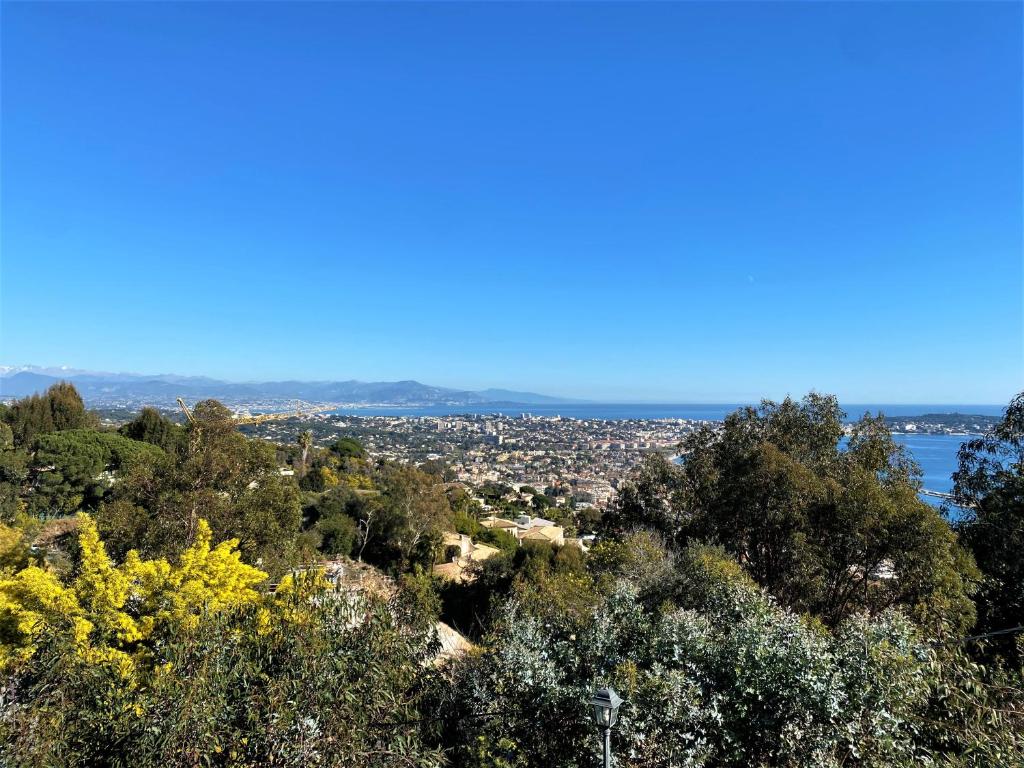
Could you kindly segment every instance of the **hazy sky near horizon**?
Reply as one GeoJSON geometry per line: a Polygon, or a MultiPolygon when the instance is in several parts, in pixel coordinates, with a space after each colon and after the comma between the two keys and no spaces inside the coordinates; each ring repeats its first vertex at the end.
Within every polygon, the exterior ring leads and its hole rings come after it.
{"type": "Polygon", "coordinates": [[[464,388],[505,387],[594,399],[735,402],[818,389],[852,402],[999,403],[1024,387],[1024,266],[1022,262],[1022,7],[1019,3],[677,4],[4,3],[2,10],[0,361],[253,379],[408,379],[464,388]]]}

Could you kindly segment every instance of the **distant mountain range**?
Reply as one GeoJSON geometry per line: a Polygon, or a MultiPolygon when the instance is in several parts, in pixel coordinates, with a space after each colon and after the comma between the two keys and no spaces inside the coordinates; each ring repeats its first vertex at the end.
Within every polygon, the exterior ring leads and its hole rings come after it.
{"type": "Polygon", "coordinates": [[[445,405],[515,404],[532,405],[580,402],[536,393],[497,389],[474,391],[437,387],[410,380],[393,382],[327,381],[231,382],[204,377],[194,377],[169,374],[152,375],[98,372],[66,368],[50,368],[31,366],[0,366],[0,398],[22,397],[44,391],[58,380],[72,381],[88,405],[145,404],[172,406],[178,396],[191,401],[212,397],[227,403],[251,403],[261,401],[283,401],[297,399],[314,403],[331,403],[416,406],[445,405]]]}

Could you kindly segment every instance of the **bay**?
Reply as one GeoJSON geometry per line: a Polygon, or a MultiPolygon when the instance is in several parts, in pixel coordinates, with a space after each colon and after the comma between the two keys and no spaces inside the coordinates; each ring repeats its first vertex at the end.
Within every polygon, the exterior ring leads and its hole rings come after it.
{"type": "MultiPolygon", "coordinates": [[[[905,446],[922,470],[922,485],[924,489],[946,493],[951,492],[953,485],[952,475],[958,468],[958,451],[964,442],[971,439],[972,435],[919,434],[895,434],[893,439],[905,446]]],[[[942,500],[931,496],[921,495],[921,499],[933,506],[939,507],[943,504],[942,500]]],[[[954,519],[958,518],[963,510],[953,507],[949,515],[954,519]]]]}
{"type": "MultiPolygon", "coordinates": [[[[546,417],[558,416],[581,419],[664,419],[719,420],[746,404],[734,403],[720,404],[590,403],[548,404],[540,405],[499,403],[476,405],[438,405],[426,406],[378,405],[341,408],[330,413],[367,416],[383,416],[436,417],[466,414],[498,414],[512,416],[523,414],[546,417]]],[[[930,413],[956,413],[1000,416],[1006,406],[987,404],[849,404],[842,406],[850,419],[856,419],[866,412],[881,413],[888,416],[915,416],[930,413]]]]}

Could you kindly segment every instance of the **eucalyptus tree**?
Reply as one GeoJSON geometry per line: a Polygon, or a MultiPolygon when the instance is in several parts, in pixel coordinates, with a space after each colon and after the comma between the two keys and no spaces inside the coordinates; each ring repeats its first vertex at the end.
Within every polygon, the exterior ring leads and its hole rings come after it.
{"type": "Polygon", "coordinates": [[[301,507],[298,489],[293,479],[279,474],[274,446],[239,434],[228,409],[213,400],[198,403],[192,412],[196,423],[187,425],[186,448],[175,453],[162,452],[132,465],[112,487],[110,496],[97,512],[97,521],[111,551],[119,555],[136,548],[144,556],[170,555],[193,543],[200,517],[207,519],[217,538],[239,538],[242,555],[249,562],[261,561],[264,569],[275,573],[303,556],[296,548],[301,522],[301,507]]]}
{"type": "MultiPolygon", "coordinates": [[[[1002,630],[1024,625],[1024,391],[1014,397],[1005,411],[1002,420],[985,435],[966,442],[959,451],[959,469],[954,476],[953,497],[965,515],[958,524],[961,538],[971,550],[983,576],[978,597],[978,631],[1002,630]]],[[[998,641],[1002,648],[1019,660],[1023,655],[1019,644],[1015,646],[1011,637],[998,641]]]]}
{"type": "Polygon", "coordinates": [[[800,401],[767,402],[731,413],[720,428],[705,426],[688,435],[679,447],[684,459],[679,467],[660,457],[650,458],[625,482],[605,521],[608,531],[619,536],[635,528],[652,528],[678,547],[697,541],[717,543],[736,556],[753,578],[786,605],[815,613],[833,624],[862,609],[877,612],[902,604],[920,620],[936,629],[945,624],[964,630],[973,620],[970,590],[976,570],[942,515],[917,497],[921,479],[917,466],[890,434],[881,415],[863,415],[845,436],[844,415],[835,398],[812,393],[800,401]]]}

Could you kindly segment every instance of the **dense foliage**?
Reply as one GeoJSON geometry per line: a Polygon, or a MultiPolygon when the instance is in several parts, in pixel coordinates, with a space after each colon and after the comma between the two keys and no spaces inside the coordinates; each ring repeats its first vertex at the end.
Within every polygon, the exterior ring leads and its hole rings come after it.
{"type": "Polygon", "coordinates": [[[1024,699],[1019,688],[1010,704],[1000,699],[962,662],[926,643],[912,624],[897,612],[849,618],[833,630],[778,605],[721,551],[693,547],[679,554],[670,601],[663,602],[664,585],[624,571],[592,613],[583,619],[568,613],[539,615],[516,601],[505,605],[487,642],[489,652],[466,660],[454,673],[454,687],[441,706],[450,713],[443,739],[454,745],[454,763],[466,766],[588,766],[597,764],[599,744],[584,703],[597,683],[612,685],[626,698],[614,736],[620,766],[806,766],[1017,765],[1024,757],[1024,699]],[[954,667],[962,678],[950,679],[954,667]]]}
{"type": "Polygon", "coordinates": [[[96,419],[87,411],[79,394],[72,384],[65,382],[59,382],[51,386],[43,395],[33,395],[17,401],[10,405],[0,407],[0,419],[10,427],[15,447],[28,447],[38,435],[59,431],[95,426],[96,419]]]}
{"type": "MultiPolygon", "coordinates": [[[[918,470],[892,439],[881,417],[864,416],[847,432],[836,400],[816,395],[739,410],[719,429],[699,429],[681,447],[681,466],[652,454],[622,485],[593,549],[525,542],[480,525],[480,505],[439,460],[415,468],[373,459],[350,437],[322,449],[303,431],[277,446],[240,435],[228,409],[211,400],[198,404],[184,427],[148,408],[116,432],[101,430],[68,384],[0,410],[0,703],[0,766],[347,766],[505,768],[596,765],[600,743],[586,704],[595,685],[612,684],[626,700],[612,738],[621,768],[876,766],[1024,766],[1024,675],[1014,634],[963,641],[963,636],[1022,624],[1024,394],[1015,399],[992,434],[964,444],[954,493],[970,512],[955,528],[917,498],[918,470]],[[451,531],[496,548],[489,558],[468,565],[464,579],[439,583],[430,571],[449,556],[441,541],[451,531]],[[439,658],[438,616],[478,643],[460,656],[439,658]],[[332,584],[311,564],[329,557],[359,578],[332,584]]],[[[489,485],[477,491],[498,510],[548,515],[570,526],[597,522],[553,501],[568,490],[489,485]]]]}
{"type": "Polygon", "coordinates": [[[120,565],[112,564],[92,519],[82,514],[79,527],[80,560],[75,578],[66,584],[52,571],[33,563],[0,579],[0,670],[12,668],[17,661],[31,659],[37,651],[40,638],[62,636],[84,661],[114,666],[127,681],[132,679],[137,660],[147,663],[154,650],[154,639],[167,624],[188,627],[196,625],[199,615],[250,602],[258,597],[253,587],[266,579],[266,574],[241,562],[236,540],[228,540],[211,549],[211,532],[204,519],[199,521],[196,541],[182,552],[174,565],[164,560],[143,560],[132,550],[120,565]]]}
{"type": "Polygon", "coordinates": [[[391,573],[430,566],[439,557],[441,537],[445,531],[454,529],[458,515],[452,506],[443,486],[436,477],[417,468],[390,464],[372,468],[362,463],[356,473],[339,470],[339,477],[346,479],[320,493],[307,509],[307,518],[312,524],[312,532],[320,536],[321,551],[336,556],[350,556],[373,564],[391,573]]]}
{"type": "MultiPolygon", "coordinates": [[[[7,405],[0,405],[0,522],[11,522],[26,506],[26,486],[43,472],[48,471],[53,465],[45,463],[50,457],[46,453],[36,461],[33,460],[38,438],[47,438],[53,433],[68,430],[82,430],[96,426],[96,418],[85,409],[82,399],[71,383],[60,382],[50,387],[44,394],[27,397],[7,405]]],[[[78,503],[87,503],[96,498],[85,487],[79,488],[73,482],[63,489],[73,497],[67,500],[58,488],[55,498],[51,496],[36,504],[34,511],[36,515],[63,514],[76,510],[78,503]],[[47,504],[56,504],[56,509],[47,509],[47,504]]],[[[82,470],[95,468],[95,462],[86,457],[79,456],[71,460],[70,472],[80,474],[82,470]]],[[[51,484],[58,487],[62,484],[62,477],[51,484]]],[[[78,479],[93,481],[91,477],[78,479]]]]}
{"type": "Polygon", "coordinates": [[[938,511],[918,499],[919,470],[887,431],[883,418],[866,415],[855,424],[844,445],[843,414],[834,398],[811,394],[802,401],[765,402],[758,408],[744,408],[729,416],[721,430],[706,427],[689,436],[681,446],[686,461],[676,467],[657,455],[646,462],[624,488],[606,523],[615,532],[650,526],[678,545],[696,541],[719,543],[739,559],[754,579],[787,606],[815,614],[833,626],[863,609],[875,613],[900,605],[922,622],[963,631],[973,624],[972,583],[977,570],[938,511]]]}
{"type": "Polygon", "coordinates": [[[40,517],[57,517],[72,514],[81,509],[92,510],[96,508],[113,482],[113,472],[126,471],[141,462],[158,460],[163,454],[157,447],[130,439],[114,433],[83,429],[76,429],[41,435],[36,439],[33,465],[35,476],[33,492],[27,499],[29,512],[40,517]]]}
{"type": "Polygon", "coordinates": [[[249,440],[237,432],[227,408],[213,401],[203,401],[193,409],[195,424],[190,427],[182,450],[156,453],[149,461],[135,463],[120,476],[96,514],[97,522],[114,555],[123,556],[130,548],[148,556],[166,556],[195,541],[200,517],[207,519],[216,538],[237,538],[245,560],[275,573],[303,559],[302,542],[297,537],[301,521],[300,496],[293,480],[280,475],[273,446],[261,441],[249,440]]]}
{"type": "Polygon", "coordinates": [[[441,753],[423,744],[407,723],[417,712],[416,701],[431,674],[425,663],[435,650],[424,624],[376,599],[328,592],[316,580],[287,578],[273,595],[253,590],[267,575],[241,563],[233,540],[210,547],[209,528],[200,520],[197,543],[185,550],[177,564],[141,560],[132,551],[120,566],[110,562],[89,518],[81,523],[82,563],[80,575],[67,585],[34,564],[0,581],[0,634],[7,676],[0,722],[0,764],[7,766],[367,766],[439,766],[441,753]]]}
{"type": "Polygon", "coordinates": [[[119,433],[133,440],[149,443],[156,445],[170,452],[178,451],[183,447],[186,437],[186,429],[161,414],[153,407],[144,407],[136,418],[121,427],[119,433]]]}
{"type": "Polygon", "coordinates": [[[576,547],[559,548],[538,542],[514,547],[473,566],[474,579],[464,582],[448,582],[441,587],[443,619],[461,632],[475,638],[481,638],[490,626],[494,613],[506,599],[515,597],[540,614],[574,614],[587,611],[593,606],[594,582],[587,570],[583,553],[576,547]]]}
{"type": "MultiPolygon", "coordinates": [[[[1009,405],[1002,420],[986,435],[968,442],[961,448],[959,469],[954,476],[954,498],[967,512],[958,526],[961,538],[973,554],[983,576],[978,596],[978,631],[987,632],[1024,626],[1024,393],[1020,393],[1009,405]]],[[[1004,653],[1009,653],[1020,663],[1024,658],[1024,645],[1014,642],[1017,638],[1010,636],[995,641],[1004,653]]]]}

